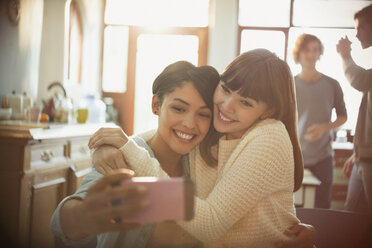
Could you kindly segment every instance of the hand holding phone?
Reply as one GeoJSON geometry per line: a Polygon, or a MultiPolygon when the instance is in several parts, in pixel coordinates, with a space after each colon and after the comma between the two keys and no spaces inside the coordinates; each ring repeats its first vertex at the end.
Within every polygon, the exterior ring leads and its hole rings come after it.
{"type": "MultiPolygon", "coordinates": [[[[180,177],[168,179],[160,179],[153,177],[134,177],[130,179],[121,181],[121,185],[141,185],[147,188],[147,193],[144,197],[148,199],[150,203],[148,207],[144,210],[135,214],[121,218],[121,222],[129,223],[130,222],[144,223],[155,222],[161,222],[169,220],[177,221],[193,219],[194,209],[193,185],[191,180],[180,177]]],[[[114,204],[124,204],[132,199],[128,198],[122,198],[117,200],[114,204]]]]}

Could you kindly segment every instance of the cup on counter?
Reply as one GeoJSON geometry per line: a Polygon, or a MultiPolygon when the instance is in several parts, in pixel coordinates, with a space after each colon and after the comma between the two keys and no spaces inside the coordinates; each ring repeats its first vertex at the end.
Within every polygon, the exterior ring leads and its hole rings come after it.
{"type": "Polygon", "coordinates": [[[87,108],[80,108],[76,110],[76,119],[79,124],[82,124],[86,122],[87,121],[89,112],[87,108]]]}
{"type": "Polygon", "coordinates": [[[41,112],[41,108],[36,106],[32,107],[29,107],[26,112],[26,120],[30,122],[37,122],[39,121],[39,117],[41,112]]]}

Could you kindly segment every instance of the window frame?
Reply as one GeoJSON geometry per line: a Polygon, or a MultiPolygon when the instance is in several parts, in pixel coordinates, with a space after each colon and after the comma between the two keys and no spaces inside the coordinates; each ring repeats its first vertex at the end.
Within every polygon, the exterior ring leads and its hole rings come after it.
{"type": "Polygon", "coordinates": [[[68,32],[68,46],[67,75],[67,80],[69,81],[76,80],[76,83],[81,83],[82,61],[82,52],[83,32],[82,19],[79,7],[76,1],[75,0],[71,0],[69,4],[69,15],[68,13],[69,18],[68,23],[69,23],[68,32]],[[78,30],[78,54],[76,55],[78,60],[77,65],[77,78],[71,78],[71,60],[72,54],[71,56],[72,50],[72,30],[73,26],[76,26],[78,30]]]}
{"type": "MultiPolygon", "coordinates": [[[[199,41],[198,58],[198,66],[205,65],[207,64],[208,50],[208,37],[209,27],[170,27],[159,30],[155,30],[150,28],[139,26],[128,26],[128,46],[127,77],[126,92],[109,92],[103,91],[101,79],[101,92],[103,97],[110,97],[114,99],[114,107],[118,110],[119,116],[119,123],[122,129],[129,135],[133,135],[134,123],[135,82],[136,66],[137,40],[140,35],[147,34],[193,35],[197,36],[199,41]]],[[[128,25],[106,24],[105,22],[103,30],[108,26],[126,26],[128,25]]],[[[102,50],[102,55],[104,52],[104,37],[103,35],[102,50]]],[[[102,57],[102,63],[103,61],[103,55],[102,57]]],[[[103,62],[102,64],[102,70],[103,68],[103,62]]],[[[103,76],[102,72],[101,78],[103,76]]]]}

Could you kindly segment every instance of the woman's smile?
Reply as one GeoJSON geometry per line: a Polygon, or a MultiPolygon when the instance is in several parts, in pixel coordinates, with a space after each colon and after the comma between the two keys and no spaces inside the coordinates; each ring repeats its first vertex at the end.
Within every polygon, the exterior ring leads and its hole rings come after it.
{"type": "Polygon", "coordinates": [[[218,108],[218,114],[220,121],[224,122],[228,124],[231,123],[236,122],[236,120],[233,120],[233,119],[229,117],[220,110],[220,108],[218,108]]]}
{"type": "Polygon", "coordinates": [[[177,130],[173,130],[174,134],[183,142],[190,142],[198,135],[182,132],[184,131],[177,130]]]}

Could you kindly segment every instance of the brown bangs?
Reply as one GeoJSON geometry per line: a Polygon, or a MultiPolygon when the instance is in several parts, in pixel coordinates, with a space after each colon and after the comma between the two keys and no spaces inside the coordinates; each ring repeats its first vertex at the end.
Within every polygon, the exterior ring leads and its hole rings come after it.
{"type": "Polygon", "coordinates": [[[238,91],[241,96],[251,98],[258,102],[262,101],[270,105],[271,102],[274,96],[273,92],[269,89],[272,87],[271,83],[273,79],[270,76],[266,62],[261,59],[257,58],[257,60],[251,58],[251,61],[243,61],[236,63],[231,63],[225,71],[221,76],[221,79],[230,90],[234,91],[238,91]]]}

